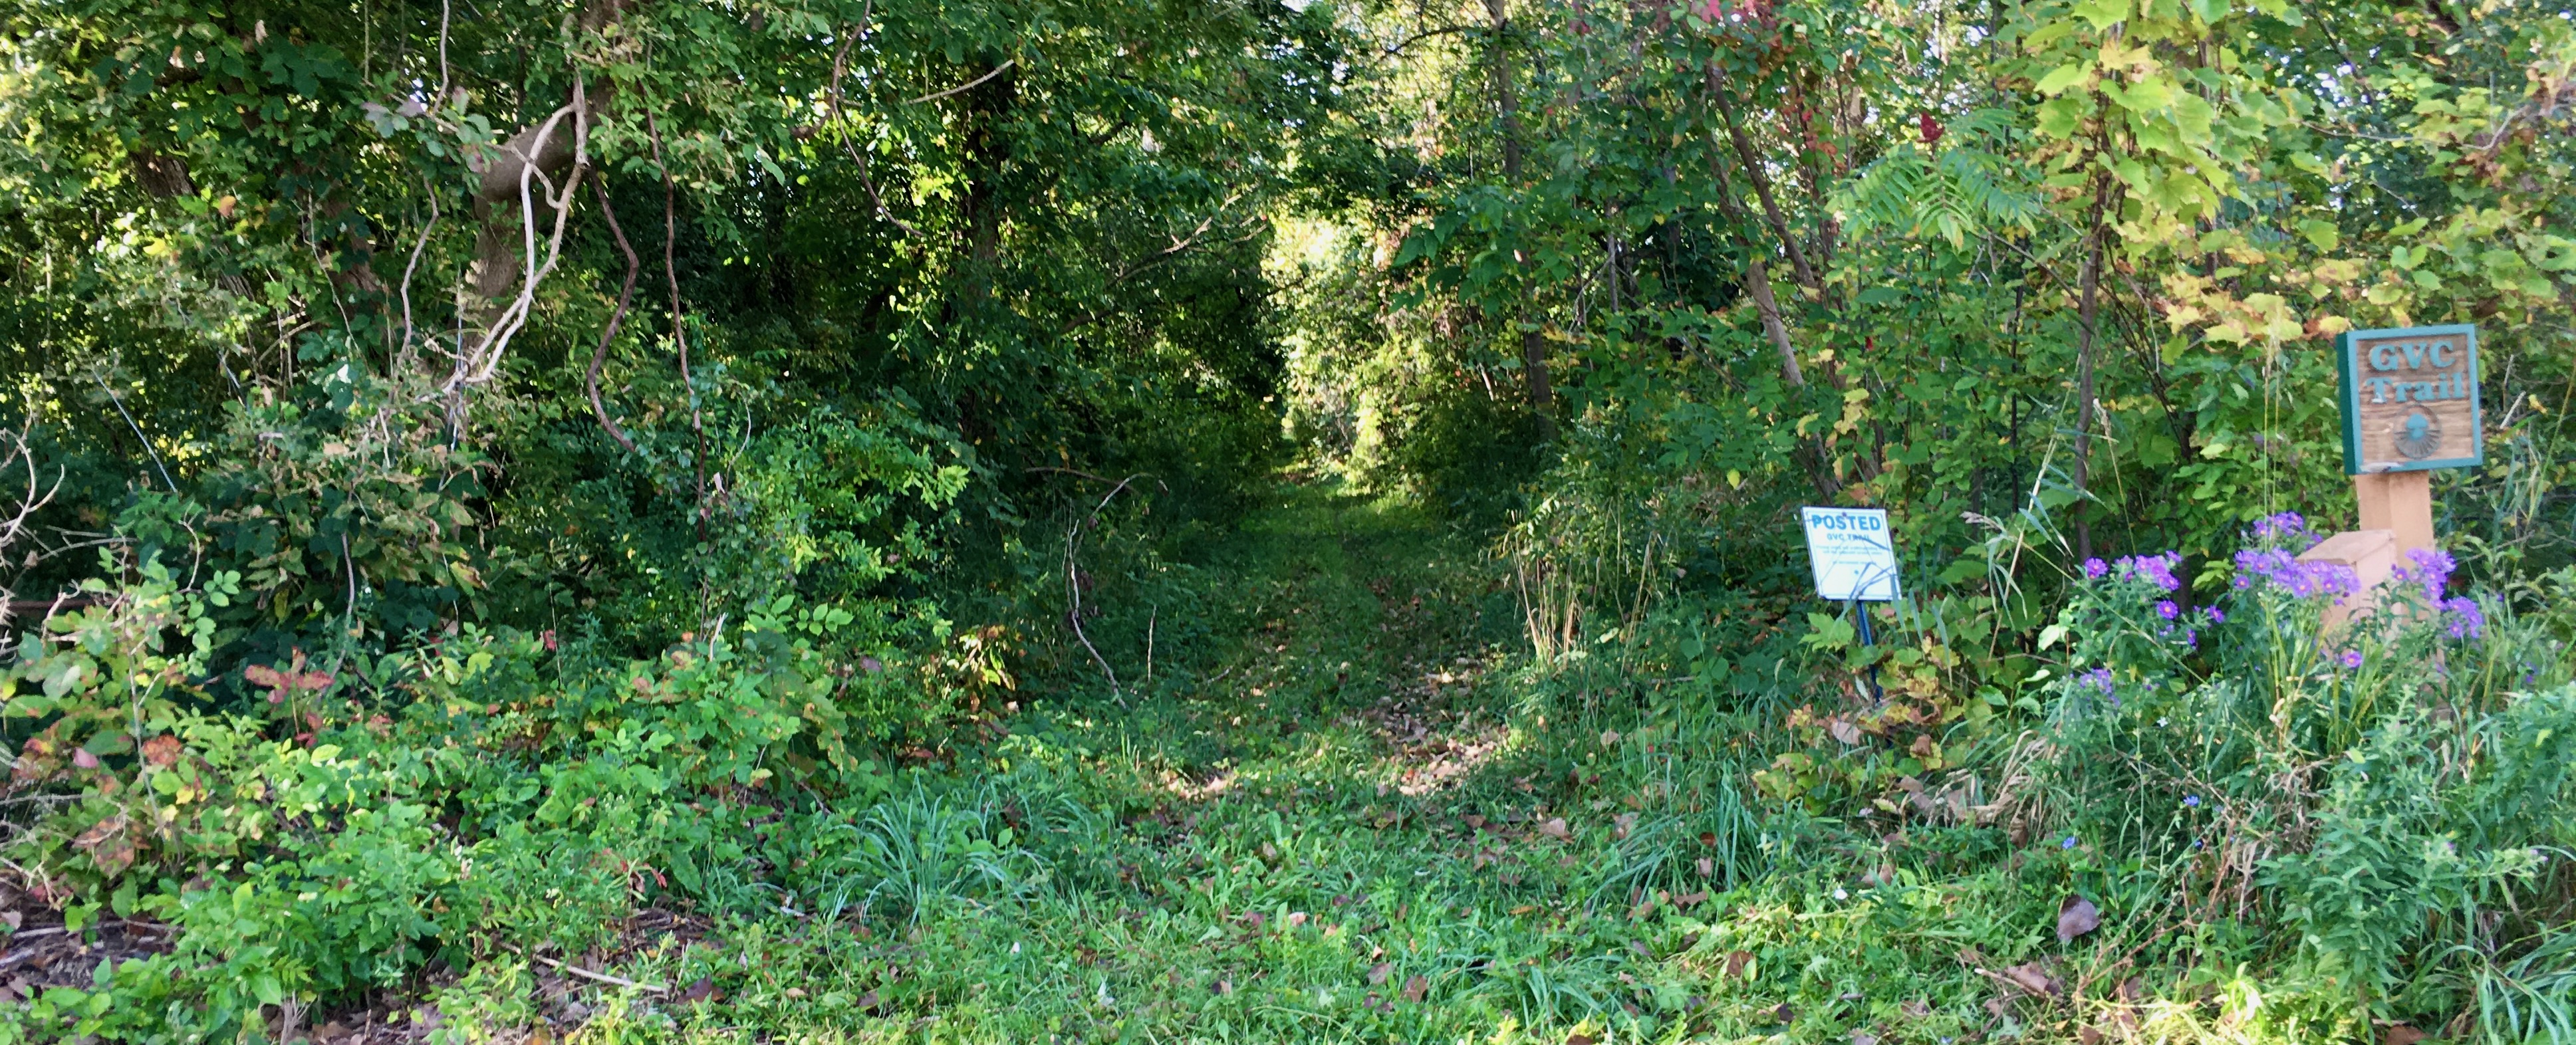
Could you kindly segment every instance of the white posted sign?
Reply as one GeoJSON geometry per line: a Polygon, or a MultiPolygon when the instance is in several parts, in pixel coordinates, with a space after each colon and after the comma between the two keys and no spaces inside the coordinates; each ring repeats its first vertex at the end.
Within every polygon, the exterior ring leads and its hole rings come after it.
{"type": "Polygon", "coordinates": [[[1833,601],[1893,601],[1899,598],[1897,568],[1886,510],[1862,509],[1803,506],[1802,517],[1818,596],[1833,601]]]}

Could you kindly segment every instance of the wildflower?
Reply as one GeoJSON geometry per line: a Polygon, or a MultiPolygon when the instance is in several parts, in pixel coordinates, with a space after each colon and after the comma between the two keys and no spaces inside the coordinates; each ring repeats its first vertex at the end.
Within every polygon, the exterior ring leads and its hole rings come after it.
{"type": "Polygon", "coordinates": [[[2398,566],[2393,572],[2400,579],[2419,582],[2427,604],[2441,604],[2450,577],[2456,568],[2456,560],[2450,555],[2437,549],[2418,548],[2408,551],[2409,565],[2398,566]]]}
{"type": "Polygon", "coordinates": [[[2226,616],[2220,608],[2215,606],[2203,607],[2202,612],[2210,624],[2214,625],[2224,623],[2226,616]]]}
{"type": "Polygon", "coordinates": [[[1838,887],[1833,892],[1833,898],[1838,901],[1847,900],[1849,895],[1846,889],[1838,887]]]}
{"type": "Polygon", "coordinates": [[[2255,543],[2289,548],[2293,554],[2306,550],[2321,541],[2301,514],[2296,512],[2282,512],[2256,520],[2249,536],[2255,543]]]}
{"type": "Polygon", "coordinates": [[[2183,805],[2188,808],[2196,808],[2200,806],[2202,800],[2196,795],[2188,795],[2183,801],[2183,805]]]}
{"type": "Polygon", "coordinates": [[[2078,682],[2094,689],[2105,695],[2113,694],[2115,686],[2113,674],[2107,667],[2098,667],[2078,676],[2078,682]]]}
{"type": "Polygon", "coordinates": [[[2179,552],[2168,551],[2157,555],[2121,557],[2112,567],[2121,579],[2136,579],[2148,581],[2167,592],[2180,590],[2181,583],[2172,571],[2182,560],[2179,552]]]}
{"type": "Polygon", "coordinates": [[[2268,582],[2296,598],[2306,599],[2326,595],[2341,597],[2357,593],[2360,588],[2358,575],[2351,567],[2336,563],[2302,562],[2286,551],[2248,549],[2237,553],[2234,560],[2238,575],[2234,585],[2240,589],[2251,588],[2257,581],[2268,582]]]}
{"type": "Polygon", "coordinates": [[[2078,840],[2076,836],[2070,835],[2063,840],[2061,844],[2061,850],[2071,850],[2077,846],[2078,840]]]}
{"type": "Polygon", "coordinates": [[[2441,605],[2448,632],[2453,639],[2470,639],[2479,637],[2482,633],[2485,622],[2482,610],[2473,599],[2463,596],[2444,600],[2441,605]]]}
{"type": "Polygon", "coordinates": [[[2358,669],[2363,664],[2364,658],[2362,653],[2356,649],[2348,649],[2341,654],[2339,660],[2344,669],[2358,669]]]}
{"type": "Polygon", "coordinates": [[[2098,558],[2088,558],[2082,565],[2084,576],[2089,579],[2099,579],[2107,575],[2108,567],[2103,560],[2098,558]]]}
{"type": "Polygon", "coordinates": [[[2156,610],[2162,618],[2169,621],[2177,619],[2181,613],[2177,604],[2171,600],[2160,600],[2156,605],[2156,610]]]}

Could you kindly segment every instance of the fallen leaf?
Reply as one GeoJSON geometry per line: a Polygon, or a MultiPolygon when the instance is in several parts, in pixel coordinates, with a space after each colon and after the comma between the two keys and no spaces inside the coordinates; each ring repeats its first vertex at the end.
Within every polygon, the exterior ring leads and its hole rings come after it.
{"type": "MultiPolygon", "coordinates": [[[[702,976],[681,992],[679,1000],[685,1003],[714,999],[717,993],[710,976],[702,976]]],[[[873,1000],[873,991],[869,995],[862,998],[862,1007],[873,1000]]]]}
{"type": "Polygon", "coordinates": [[[1748,951],[1736,950],[1728,953],[1725,958],[1725,976],[1730,979],[1741,978],[1746,975],[1746,971],[1754,962],[1755,956],[1748,951]]]}
{"type": "Polygon", "coordinates": [[[1638,817],[1638,813],[1632,812],[1620,814],[1614,818],[1614,840],[1625,840],[1633,830],[1638,817]]]}
{"type": "Polygon", "coordinates": [[[1784,1002],[1767,1011],[1767,1015],[1777,1024],[1787,1024],[1793,1022],[1795,1015],[1795,1011],[1788,1003],[1784,1002]]]}
{"type": "Polygon", "coordinates": [[[2091,932],[2100,927],[2099,909],[2090,901],[2080,896],[2069,896],[2062,902],[2057,924],[2057,936],[2062,944],[2071,942],[2075,938],[2091,932]]]}
{"type": "Polygon", "coordinates": [[[2001,975],[2014,985],[2033,995],[2054,995],[2060,985],[2058,980],[2049,974],[2041,963],[2032,962],[2003,969],[2001,975]]]}
{"type": "Polygon", "coordinates": [[[1696,891],[1673,897],[1673,901],[1676,906],[1687,909],[1707,900],[1710,895],[1705,891],[1696,891]]]}
{"type": "Polygon", "coordinates": [[[2013,1006],[2013,999],[2005,995],[1987,998],[1982,1005],[1992,1016],[1999,1019],[2008,1016],[2013,1006]]]}
{"type": "Polygon", "coordinates": [[[878,1008],[880,1004],[878,993],[873,989],[868,989],[856,1000],[856,1007],[863,1011],[872,1011],[878,1008]]]}
{"type": "Polygon", "coordinates": [[[1598,1039],[1579,1032],[1574,1032],[1566,1040],[1566,1045],[1597,1045],[1598,1039]]]}
{"type": "Polygon", "coordinates": [[[1390,977],[1392,970],[1392,963],[1380,962],[1369,969],[1367,975],[1367,982],[1373,986],[1381,985],[1390,977]]]}
{"type": "Polygon", "coordinates": [[[1863,734],[1859,727],[1849,720],[1838,716],[1828,720],[1826,724],[1828,733],[1836,740],[1846,745],[1857,745],[1862,742],[1863,734]]]}
{"type": "Polygon", "coordinates": [[[1286,919],[1287,925],[1292,928],[1301,927],[1307,923],[1310,917],[1304,912],[1291,912],[1286,919]]]}
{"type": "Polygon", "coordinates": [[[805,997],[806,993],[802,988],[790,987],[783,992],[785,996],[791,999],[801,999],[805,997]]]}
{"type": "Polygon", "coordinates": [[[1856,1030],[1851,1033],[1850,1038],[1851,1045],[1878,1045],[1880,1039],[1876,1036],[1863,1031],[1856,1030]]]}
{"type": "Polygon", "coordinates": [[[1513,916],[1519,916],[1528,914],[1533,912],[1537,909],[1535,905],[1521,905],[1510,909],[1509,914],[1513,916]]]}
{"type": "Polygon", "coordinates": [[[1570,840],[1571,836],[1570,830],[1565,820],[1560,817],[1554,817],[1543,822],[1537,827],[1540,834],[1563,841],[1570,840]]]}
{"type": "Polygon", "coordinates": [[[1409,1002],[1421,1002],[1427,993],[1428,985],[1427,977],[1418,974],[1406,979],[1400,991],[1402,997],[1409,1002]]]}
{"type": "Polygon", "coordinates": [[[2099,1045],[2105,1036],[2099,1030],[2089,1025],[2085,1025],[2078,1028],[2078,1038],[2082,1045],[2099,1045]]]}
{"type": "Polygon", "coordinates": [[[2427,1033],[2410,1025],[2401,1023],[2390,1025],[2381,1031],[2381,1045],[2414,1045],[2428,1037],[2427,1033]]]}
{"type": "Polygon", "coordinates": [[[2133,976],[2121,982],[2116,990],[2119,998],[2123,1003],[2135,1004],[2141,1000],[2145,993],[2143,977],[2133,976]]]}
{"type": "Polygon", "coordinates": [[[1928,1001],[1919,998],[1906,1000],[1900,1006],[1900,1013],[1911,1019],[1921,1019],[1929,1016],[1931,1011],[1928,1001]]]}
{"type": "Polygon", "coordinates": [[[1622,737],[1617,731],[1604,731],[1600,737],[1600,744],[1604,747],[1615,746],[1622,737]]]}
{"type": "Polygon", "coordinates": [[[1713,858],[1703,856],[1696,860],[1696,869],[1701,877],[1714,877],[1715,864],[1713,858]]]}

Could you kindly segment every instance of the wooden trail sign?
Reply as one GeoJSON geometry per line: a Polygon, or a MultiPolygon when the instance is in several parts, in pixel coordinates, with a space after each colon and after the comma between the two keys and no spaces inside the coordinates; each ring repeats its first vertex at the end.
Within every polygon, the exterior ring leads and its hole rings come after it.
{"type": "Polygon", "coordinates": [[[2476,329],[2468,325],[2352,331],[2339,335],[2338,348],[2346,471],[2355,476],[2479,465],[2483,460],[2482,418],[2479,407],[2476,329]]]}

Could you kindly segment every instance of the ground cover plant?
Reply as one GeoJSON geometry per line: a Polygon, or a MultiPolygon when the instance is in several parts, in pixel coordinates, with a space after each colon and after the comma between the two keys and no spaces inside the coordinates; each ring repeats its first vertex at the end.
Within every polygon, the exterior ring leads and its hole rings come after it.
{"type": "Polygon", "coordinates": [[[2340,1042],[2576,1040],[2576,596],[2569,172],[2576,29],[2548,5],[2222,2],[1080,3],[15,0],[0,4],[0,317],[13,422],[1,431],[0,1041],[553,1043],[557,1041],[2340,1042]],[[2326,346],[2344,330],[2475,323],[2485,460],[2435,476],[2438,539],[2377,586],[2299,555],[2352,522],[2326,346]],[[1860,606],[1816,600],[1793,522],[1804,503],[1888,509],[1905,598],[1860,606]]]}

